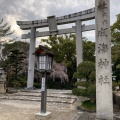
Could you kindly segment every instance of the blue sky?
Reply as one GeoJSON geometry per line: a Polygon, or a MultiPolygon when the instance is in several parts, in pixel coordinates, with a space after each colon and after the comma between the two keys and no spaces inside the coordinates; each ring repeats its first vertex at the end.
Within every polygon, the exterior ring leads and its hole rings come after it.
{"type": "MultiPolygon", "coordinates": [[[[16,21],[27,20],[37,20],[46,19],[48,15],[49,16],[53,15],[57,16],[61,16],[69,14],[76,12],[82,11],[87,9],[92,8],[95,6],[95,0],[0,0],[0,15],[4,20],[10,24],[12,29],[15,30],[14,36],[20,38],[21,34],[25,33],[25,31],[20,30],[19,26],[17,26],[16,21]]],[[[116,20],[116,15],[120,13],[120,0],[110,0],[110,16],[111,26],[116,20]]],[[[83,36],[88,38],[90,40],[94,41],[95,39],[95,32],[93,31],[89,31],[91,32],[87,32],[83,33],[83,36]]],[[[94,21],[90,22],[84,24],[87,24],[94,23],[94,21]]]]}

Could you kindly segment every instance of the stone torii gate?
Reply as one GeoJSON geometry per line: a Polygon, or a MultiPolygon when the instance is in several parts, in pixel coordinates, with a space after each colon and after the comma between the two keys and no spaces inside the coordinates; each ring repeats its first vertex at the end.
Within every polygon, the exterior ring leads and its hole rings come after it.
{"type": "Polygon", "coordinates": [[[77,66],[81,61],[82,63],[82,32],[85,31],[90,30],[94,30],[95,28],[96,34],[96,103],[97,107],[96,112],[96,120],[113,120],[113,109],[112,88],[112,83],[111,56],[111,50],[110,29],[110,1],[108,0],[95,0],[95,8],[90,9],[80,12],[63,16],[59,17],[51,16],[44,20],[30,21],[18,21],[17,23],[20,27],[22,30],[31,29],[31,33],[26,34],[22,35],[22,38],[27,39],[25,38],[30,38],[29,62],[28,75],[27,88],[31,88],[33,87],[34,69],[34,65],[35,57],[33,54],[35,51],[35,38],[38,37],[53,35],[57,35],[71,33],[76,33],[76,46],[77,62],[77,66]],[[58,30],[56,25],[66,24],[68,23],[76,23],[76,27],[65,29],[58,30]],[[81,26],[82,21],[90,20],[95,18],[96,26],[92,25],[86,26],[81,26]],[[38,28],[42,28],[43,27],[49,27],[49,31],[41,32],[36,32],[37,27],[38,28]]]}
{"type": "Polygon", "coordinates": [[[51,16],[46,19],[42,20],[28,21],[17,21],[17,23],[20,27],[22,30],[26,30],[31,29],[31,32],[27,34],[23,34],[22,37],[24,39],[30,38],[29,58],[28,75],[27,84],[27,88],[33,88],[34,73],[34,69],[35,57],[33,54],[35,51],[35,47],[36,37],[40,37],[54,35],[59,35],[63,34],[76,33],[76,49],[77,61],[77,65],[83,61],[83,55],[82,57],[83,52],[82,43],[82,32],[86,31],[95,30],[95,25],[89,25],[85,26],[84,24],[82,27],[82,21],[86,21],[88,20],[95,19],[95,8],[91,8],[93,9],[90,9],[75,13],[59,17],[51,16]],[[60,25],[67,24],[70,23],[75,23],[76,25],[71,28],[63,29],[58,30],[57,25],[60,25]],[[35,30],[38,28],[43,28],[45,27],[49,27],[49,31],[39,32],[35,30]]]}

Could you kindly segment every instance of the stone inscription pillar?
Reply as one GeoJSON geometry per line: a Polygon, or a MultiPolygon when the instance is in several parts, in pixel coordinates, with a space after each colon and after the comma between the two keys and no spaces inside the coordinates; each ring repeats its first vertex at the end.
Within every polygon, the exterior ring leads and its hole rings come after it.
{"type": "Polygon", "coordinates": [[[80,63],[83,61],[83,54],[82,41],[82,29],[81,22],[82,21],[78,20],[76,22],[76,50],[77,62],[77,67],[79,64],[80,63]]]}
{"type": "Polygon", "coordinates": [[[28,90],[29,88],[33,88],[34,76],[34,71],[35,59],[35,55],[32,54],[35,52],[35,40],[36,42],[35,36],[36,28],[31,28],[30,38],[30,42],[29,55],[29,59],[28,72],[27,86],[28,90]]]}
{"type": "Polygon", "coordinates": [[[110,5],[109,0],[95,0],[95,9],[96,33],[96,100],[97,108],[96,113],[97,111],[97,117],[98,119],[113,120],[113,104],[112,91],[112,87],[111,62],[111,48],[110,31],[110,5]]]}

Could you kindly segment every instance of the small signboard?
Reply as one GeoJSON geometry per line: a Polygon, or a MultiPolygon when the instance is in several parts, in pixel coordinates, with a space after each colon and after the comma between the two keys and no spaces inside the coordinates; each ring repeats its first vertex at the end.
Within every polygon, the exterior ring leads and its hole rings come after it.
{"type": "Polygon", "coordinates": [[[42,82],[41,91],[45,91],[45,78],[42,78],[42,82]]]}

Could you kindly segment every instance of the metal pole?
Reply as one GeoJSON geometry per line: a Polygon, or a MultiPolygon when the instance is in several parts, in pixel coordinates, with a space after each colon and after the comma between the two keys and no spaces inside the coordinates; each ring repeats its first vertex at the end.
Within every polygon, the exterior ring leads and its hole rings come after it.
{"type": "Polygon", "coordinates": [[[43,75],[41,83],[41,113],[46,113],[46,99],[47,95],[46,97],[47,93],[47,85],[46,74],[46,70],[43,74],[43,75]]]}

